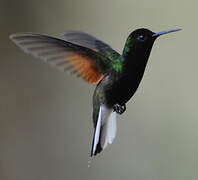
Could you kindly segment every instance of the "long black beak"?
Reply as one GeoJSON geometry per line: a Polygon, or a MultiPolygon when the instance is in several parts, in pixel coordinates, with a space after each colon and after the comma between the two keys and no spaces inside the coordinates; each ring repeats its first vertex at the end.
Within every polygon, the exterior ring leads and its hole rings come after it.
{"type": "Polygon", "coordinates": [[[155,33],[151,36],[156,37],[157,37],[161,35],[167,34],[173,32],[179,31],[183,29],[177,28],[179,29],[168,30],[155,33]]]}

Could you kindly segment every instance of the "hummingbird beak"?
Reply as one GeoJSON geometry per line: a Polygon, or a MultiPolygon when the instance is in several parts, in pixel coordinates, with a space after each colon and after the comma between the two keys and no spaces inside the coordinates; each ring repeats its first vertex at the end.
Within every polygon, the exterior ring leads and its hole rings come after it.
{"type": "Polygon", "coordinates": [[[183,29],[178,28],[178,29],[169,30],[158,32],[153,34],[152,37],[157,37],[161,35],[167,34],[173,32],[179,31],[183,29]]]}

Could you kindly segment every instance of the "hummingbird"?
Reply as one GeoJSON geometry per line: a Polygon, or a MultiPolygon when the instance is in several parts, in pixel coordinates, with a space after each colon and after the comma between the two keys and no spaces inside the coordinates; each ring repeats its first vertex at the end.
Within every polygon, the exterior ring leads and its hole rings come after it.
{"type": "Polygon", "coordinates": [[[181,30],[179,29],[168,30],[155,33],[148,29],[144,28],[140,28],[135,30],[128,36],[122,54],[119,53],[106,43],[87,33],[79,31],[66,31],[58,38],[53,37],[41,34],[31,33],[18,33],[10,35],[10,39],[26,53],[30,54],[56,67],[64,72],[68,71],[83,79],[87,82],[93,84],[97,84],[93,96],[93,112],[92,117],[94,130],[91,148],[91,156],[95,156],[107,147],[107,145],[112,143],[115,138],[117,129],[116,120],[116,114],[121,114],[125,112],[126,108],[126,103],[129,101],[136,91],[142,79],[147,63],[153,44],[158,37],[162,35],[181,30]]]}

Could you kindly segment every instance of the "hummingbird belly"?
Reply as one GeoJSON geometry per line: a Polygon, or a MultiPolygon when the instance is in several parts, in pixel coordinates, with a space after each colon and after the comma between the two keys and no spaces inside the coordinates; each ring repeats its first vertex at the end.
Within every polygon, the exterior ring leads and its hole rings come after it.
{"type": "Polygon", "coordinates": [[[105,89],[106,103],[111,106],[116,105],[114,104],[124,105],[127,103],[134,94],[136,91],[140,83],[142,78],[140,76],[135,78],[134,76],[125,76],[127,77],[122,77],[116,81],[112,82],[105,87],[105,89]]]}

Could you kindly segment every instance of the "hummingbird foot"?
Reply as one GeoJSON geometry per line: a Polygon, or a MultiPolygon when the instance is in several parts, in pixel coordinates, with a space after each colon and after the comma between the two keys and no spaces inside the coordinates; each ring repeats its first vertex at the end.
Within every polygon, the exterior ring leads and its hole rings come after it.
{"type": "Polygon", "coordinates": [[[126,105],[125,104],[122,106],[118,104],[116,104],[113,106],[113,110],[117,113],[120,114],[124,113],[126,109],[126,105]]]}

